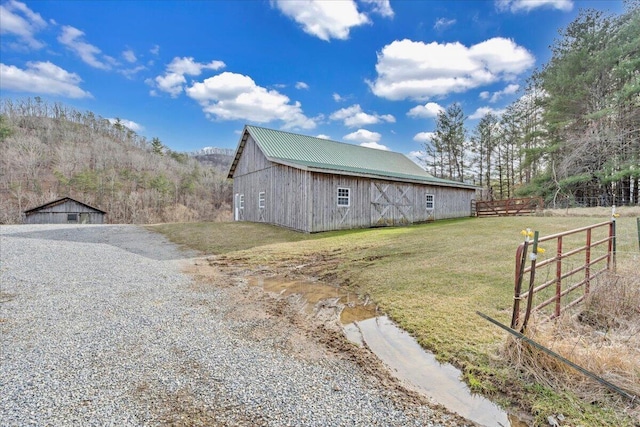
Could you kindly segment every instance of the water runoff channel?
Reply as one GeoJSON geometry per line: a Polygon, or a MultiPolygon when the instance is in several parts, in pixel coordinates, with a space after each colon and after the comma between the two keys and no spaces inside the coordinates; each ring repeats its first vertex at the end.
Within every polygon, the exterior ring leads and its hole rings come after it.
{"type": "Polygon", "coordinates": [[[360,300],[356,295],[345,292],[335,287],[316,282],[294,281],[279,277],[250,281],[262,286],[265,291],[283,295],[298,294],[306,301],[310,313],[318,302],[333,299],[345,306],[341,313],[341,320],[346,337],[354,343],[361,346],[365,344],[378,358],[390,368],[390,372],[407,386],[469,420],[486,427],[527,427],[528,424],[515,414],[510,414],[494,403],[481,395],[473,394],[465,383],[461,380],[462,374],[460,370],[448,363],[442,364],[438,362],[433,354],[424,350],[410,334],[400,328],[386,316],[378,316],[374,305],[360,300]]]}

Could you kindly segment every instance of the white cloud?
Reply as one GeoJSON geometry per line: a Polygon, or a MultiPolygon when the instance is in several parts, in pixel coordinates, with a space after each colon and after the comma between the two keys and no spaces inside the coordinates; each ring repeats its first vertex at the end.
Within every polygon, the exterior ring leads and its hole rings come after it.
{"type": "Polygon", "coordinates": [[[573,10],[573,0],[494,0],[498,10],[504,11],[508,10],[515,13],[521,11],[528,12],[537,8],[548,8],[555,9],[567,12],[573,10]]]}
{"type": "Polygon", "coordinates": [[[156,87],[162,91],[170,94],[171,97],[176,97],[183,91],[186,80],[185,75],[196,76],[200,75],[203,70],[218,70],[225,67],[225,62],[214,60],[208,63],[200,63],[195,61],[193,57],[175,57],[167,67],[164,75],[158,76],[154,79],[156,87]]]}
{"type": "Polygon", "coordinates": [[[274,90],[269,90],[256,84],[252,78],[245,75],[229,72],[225,72],[196,83],[186,89],[186,95],[199,102],[208,117],[220,120],[242,120],[260,123],[265,123],[277,120],[284,122],[283,128],[288,129],[298,128],[307,129],[315,128],[316,124],[314,120],[305,116],[299,102],[291,103],[288,97],[274,90]]]}
{"type": "Polygon", "coordinates": [[[531,53],[511,40],[500,37],[496,37],[469,47],[458,42],[441,44],[436,42],[427,44],[406,39],[388,44],[378,54],[376,69],[378,76],[374,82],[366,81],[375,95],[392,100],[412,99],[425,100],[431,97],[464,92],[470,89],[502,80],[509,80],[533,66],[535,59],[531,53]]]}
{"type": "Polygon", "coordinates": [[[36,33],[47,26],[47,24],[40,14],[34,12],[25,5],[27,4],[14,0],[10,0],[0,6],[0,34],[9,34],[17,36],[20,40],[30,48],[35,49],[43,48],[45,44],[34,37],[36,33]]]}
{"type": "Polygon", "coordinates": [[[420,150],[415,150],[417,151],[412,151],[406,156],[410,159],[415,163],[424,168],[425,164],[425,158],[426,154],[425,152],[420,150]]]}
{"type": "MultiPolygon", "coordinates": [[[[516,93],[519,89],[521,87],[517,84],[509,84],[509,85],[505,87],[505,89],[493,93],[493,94],[490,98],[489,102],[491,103],[495,103],[496,102],[505,95],[508,95],[516,93]]],[[[482,98],[485,99],[487,98],[482,98]]]]}
{"type": "Polygon", "coordinates": [[[127,62],[131,63],[135,63],[137,60],[135,53],[131,49],[127,49],[129,50],[123,51],[122,55],[127,62]]]}
{"type": "Polygon", "coordinates": [[[433,138],[435,136],[435,132],[418,132],[413,138],[413,140],[421,143],[430,142],[433,138]]]}
{"type": "Polygon", "coordinates": [[[483,91],[479,93],[479,97],[484,100],[485,100],[489,99],[490,95],[490,92],[488,91],[483,91]]]}
{"type": "Polygon", "coordinates": [[[332,98],[333,96],[334,101],[338,102],[345,101],[345,98],[341,96],[337,93],[333,93],[332,98]]]}
{"type": "Polygon", "coordinates": [[[391,18],[394,16],[394,12],[391,7],[389,0],[359,0],[363,3],[372,5],[372,12],[379,14],[384,17],[391,18]]]}
{"type": "Polygon", "coordinates": [[[348,141],[353,141],[361,143],[375,143],[379,142],[381,138],[381,134],[376,132],[372,132],[365,129],[360,129],[356,131],[346,135],[343,138],[348,141]]]}
{"type": "Polygon", "coordinates": [[[324,134],[320,134],[316,136],[318,138],[330,140],[331,139],[330,136],[324,134]]]}
{"type": "Polygon", "coordinates": [[[106,70],[112,69],[110,68],[117,63],[113,58],[102,54],[102,59],[98,58],[102,53],[99,48],[84,41],[82,39],[85,33],[76,28],[69,26],[63,26],[62,33],[58,37],[58,41],[75,53],[87,64],[95,68],[106,70]]]}
{"type": "Polygon", "coordinates": [[[135,132],[139,132],[145,128],[139,124],[135,122],[130,120],[113,118],[109,118],[108,121],[113,124],[114,124],[118,121],[124,126],[131,130],[135,132]]]}
{"type": "Polygon", "coordinates": [[[474,113],[469,116],[469,119],[479,119],[483,117],[488,113],[491,113],[499,117],[507,110],[505,109],[494,109],[490,107],[479,107],[474,113]]]}
{"type": "Polygon", "coordinates": [[[382,121],[393,123],[396,121],[394,116],[389,114],[383,115],[379,115],[375,113],[371,114],[363,112],[359,104],[354,104],[352,106],[338,110],[331,114],[329,118],[332,120],[343,120],[344,125],[348,127],[357,127],[365,125],[376,124],[382,121]]]}
{"type": "Polygon", "coordinates": [[[157,76],[155,81],[159,90],[169,93],[172,97],[176,97],[183,91],[183,86],[186,82],[184,75],[173,73],[169,73],[162,76],[157,76]]]}
{"type": "Polygon", "coordinates": [[[369,19],[367,15],[359,12],[356,4],[354,0],[340,1],[302,0],[298,1],[277,0],[271,0],[272,5],[275,5],[280,11],[300,24],[305,32],[328,42],[332,38],[344,40],[348,39],[351,28],[365,24],[370,23],[369,19]]]}
{"type": "Polygon", "coordinates": [[[137,73],[146,69],[146,67],[142,65],[141,65],[128,69],[124,69],[118,70],[118,72],[127,78],[131,79],[137,73]]]}
{"type": "Polygon", "coordinates": [[[160,50],[160,46],[158,45],[154,45],[150,50],[149,52],[154,55],[156,56],[158,55],[160,50]]]}
{"type": "Polygon", "coordinates": [[[438,31],[441,31],[455,24],[456,23],[456,19],[455,19],[438,18],[435,23],[433,28],[438,31]]]}
{"type": "Polygon", "coordinates": [[[167,67],[167,72],[184,75],[184,74],[196,76],[201,74],[202,70],[208,69],[213,70],[217,70],[225,67],[225,62],[214,60],[209,63],[200,63],[195,61],[193,57],[175,57],[167,67]]]}
{"type": "Polygon", "coordinates": [[[419,105],[411,109],[407,114],[408,116],[416,118],[433,118],[437,117],[440,112],[446,110],[442,106],[437,103],[429,102],[424,105],[419,105]]]}
{"type": "Polygon", "coordinates": [[[4,90],[62,96],[70,98],[84,98],[93,97],[90,93],[81,89],[79,85],[82,80],[77,74],[69,72],[49,62],[27,62],[27,69],[21,69],[15,66],[11,65],[0,64],[0,88],[4,90]]]}
{"type": "Polygon", "coordinates": [[[309,89],[309,85],[307,83],[299,81],[300,82],[296,82],[295,87],[296,89],[300,89],[300,90],[304,89],[305,90],[309,89]]]}
{"type": "Polygon", "coordinates": [[[389,148],[386,146],[382,144],[380,144],[376,142],[364,142],[358,145],[369,148],[371,148],[385,151],[389,151],[389,148]]]}

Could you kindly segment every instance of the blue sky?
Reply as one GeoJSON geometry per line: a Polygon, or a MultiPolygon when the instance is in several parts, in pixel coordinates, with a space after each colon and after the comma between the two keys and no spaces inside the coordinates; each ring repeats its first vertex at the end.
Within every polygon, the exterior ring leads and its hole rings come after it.
{"type": "Polygon", "coordinates": [[[234,149],[245,123],[411,154],[419,151],[435,126],[435,116],[439,110],[458,101],[468,117],[467,128],[472,129],[485,111],[498,112],[520,96],[528,75],[550,59],[549,45],[583,7],[621,13],[622,1],[523,0],[449,1],[340,0],[146,1],[17,1],[0,1],[0,96],[15,99],[38,96],[50,102],[61,102],[80,111],[90,111],[109,119],[120,118],[127,126],[148,138],[157,137],[173,151],[193,151],[209,146],[234,149]]]}

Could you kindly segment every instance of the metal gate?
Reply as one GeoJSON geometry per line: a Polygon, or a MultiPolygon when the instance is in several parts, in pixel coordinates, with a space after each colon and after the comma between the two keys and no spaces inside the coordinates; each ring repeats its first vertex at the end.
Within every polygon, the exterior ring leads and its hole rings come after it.
{"type": "Polygon", "coordinates": [[[541,312],[546,309],[545,315],[550,319],[558,318],[562,312],[582,302],[589,292],[591,281],[606,271],[615,270],[616,245],[615,230],[615,217],[612,220],[540,238],[537,231],[523,230],[525,241],[518,248],[516,254],[516,267],[513,310],[511,328],[525,330],[532,311],[541,312]],[[539,261],[537,255],[541,251],[538,245],[544,242],[552,242],[556,249],[552,256],[539,261]],[[551,267],[546,276],[536,272],[546,267],[551,267]],[[530,249],[530,266],[526,266],[527,254],[530,249]],[[528,290],[523,291],[523,282],[528,282],[528,290]]]}

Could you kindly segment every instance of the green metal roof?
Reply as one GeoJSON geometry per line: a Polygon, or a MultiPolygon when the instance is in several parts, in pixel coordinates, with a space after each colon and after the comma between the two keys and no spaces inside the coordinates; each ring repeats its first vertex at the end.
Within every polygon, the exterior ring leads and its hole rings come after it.
{"type": "Polygon", "coordinates": [[[362,175],[372,177],[417,181],[439,185],[462,187],[473,189],[472,185],[433,177],[406,156],[400,153],[375,149],[282,131],[246,125],[229,173],[231,179],[248,134],[253,138],[268,160],[277,163],[285,164],[307,170],[336,173],[347,175],[362,175]]]}

